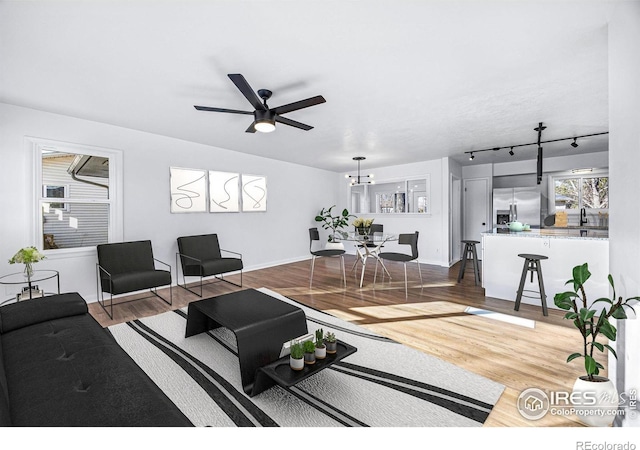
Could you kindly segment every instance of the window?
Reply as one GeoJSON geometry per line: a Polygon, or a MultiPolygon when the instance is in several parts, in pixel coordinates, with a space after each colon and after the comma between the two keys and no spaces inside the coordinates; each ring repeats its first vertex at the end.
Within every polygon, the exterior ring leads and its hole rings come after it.
{"type": "MultiPolygon", "coordinates": [[[[43,198],[63,198],[67,197],[68,186],[49,185],[43,184],[43,198]]],[[[54,202],[50,202],[48,207],[58,209],[67,210],[66,204],[62,203],[54,202]]]]}
{"type": "Polygon", "coordinates": [[[390,181],[372,184],[350,186],[351,212],[355,214],[366,213],[391,214],[404,214],[408,213],[429,214],[429,207],[428,177],[413,179],[404,179],[396,181],[390,181]]]}
{"type": "Polygon", "coordinates": [[[122,236],[121,165],[122,157],[119,151],[35,139],[29,141],[33,150],[35,166],[36,192],[35,207],[36,214],[34,240],[36,246],[48,251],[65,252],[91,249],[100,244],[122,240],[122,236]]]}
{"type": "Polygon", "coordinates": [[[604,173],[603,176],[595,176],[591,175],[587,176],[558,177],[554,178],[555,210],[579,210],[583,208],[599,210],[604,209],[608,209],[609,205],[608,192],[608,176],[604,173]]]}

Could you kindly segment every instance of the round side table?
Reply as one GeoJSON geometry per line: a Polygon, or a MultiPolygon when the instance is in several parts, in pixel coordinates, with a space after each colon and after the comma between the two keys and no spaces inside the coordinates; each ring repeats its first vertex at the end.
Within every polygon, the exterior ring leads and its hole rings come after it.
{"type": "MultiPolygon", "coordinates": [[[[1,302],[0,301],[0,306],[13,300],[17,302],[23,300],[32,299],[33,298],[35,284],[46,280],[55,279],[57,287],[57,294],[60,294],[60,289],[59,272],[55,270],[34,270],[32,277],[26,277],[23,272],[13,273],[0,277],[0,285],[9,285],[24,286],[23,290],[14,297],[13,296],[1,302]],[[28,298],[23,296],[28,292],[28,298]]],[[[43,289],[42,296],[47,295],[43,289]]],[[[49,295],[53,295],[53,293],[49,293],[49,295]]]]}

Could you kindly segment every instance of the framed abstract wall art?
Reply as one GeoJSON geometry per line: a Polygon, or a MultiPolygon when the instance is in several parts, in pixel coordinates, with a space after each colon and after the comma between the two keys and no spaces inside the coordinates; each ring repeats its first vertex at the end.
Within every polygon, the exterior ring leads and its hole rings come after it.
{"type": "Polygon", "coordinates": [[[211,213],[218,212],[239,212],[239,185],[240,175],[236,173],[213,171],[209,171],[209,210],[211,213]]]}
{"type": "Polygon", "coordinates": [[[206,192],[207,182],[206,178],[207,172],[204,170],[170,167],[171,213],[182,213],[207,212],[207,205],[206,192]]]}
{"type": "Polygon", "coordinates": [[[251,212],[266,211],[267,192],[266,177],[262,176],[250,175],[243,174],[241,179],[242,191],[242,211],[247,212],[251,212]]]}

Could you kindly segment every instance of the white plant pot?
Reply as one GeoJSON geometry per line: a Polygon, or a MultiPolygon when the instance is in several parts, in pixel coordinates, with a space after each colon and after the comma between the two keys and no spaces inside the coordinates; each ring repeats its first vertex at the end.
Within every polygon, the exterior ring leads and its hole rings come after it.
{"type": "Polygon", "coordinates": [[[315,355],[316,359],[324,359],[326,356],[326,350],[327,350],[325,346],[321,347],[316,347],[315,350],[315,355]]]}
{"type": "Polygon", "coordinates": [[[304,358],[296,359],[290,357],[289,362],[290,360],[290,365],[291,369],[296,370],[302,370],[305,366],[304,362],[304,358]]]}
{"type": "Polygon", "coordinates": [[[576,411],[576,415],[581,422],[589,426],[602,427],[611,426],[616,416],[616,412],[619,406],[619,395],[612,381],[604,377],[595,376],[596,381],[590,381],[581,377],[577,378],[574,384],[572,394],[572,404],[576,411]]]}
{"type": "Polygon", "coordinates": [[[332,250],[344,250],[345,248],[343,243],[341,242],[327,242],[325,246],[325,249],[332,250]]]}

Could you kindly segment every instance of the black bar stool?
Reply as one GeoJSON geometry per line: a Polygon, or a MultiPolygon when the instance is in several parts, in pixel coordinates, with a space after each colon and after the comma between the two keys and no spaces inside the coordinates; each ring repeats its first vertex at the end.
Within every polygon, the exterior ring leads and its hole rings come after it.
{"type": "Polygon", "coordinates": [[[462,258],[462,262],[459,273],[458,278],[458,283],[463,279],[467,261],[469,259],[472,259],[475,278],[475,284],[477,285],[480,281],[480,277],[479,266],[476,249],[476,244],[480,243],[479,241],[471,240],[462,240],[461,242],[465,244],[463,251],[462,258]]]}
{"type": "Polygon", "coordinates": [[[538,294],[541,301],[543,313],[544,317],[548,315],[545,292],[541,268],[541,261],[549,258],[543,255],[529,254],[518,254],[518,256],[524,258],[525,260],[519,286],[517,293],[516,301],[514,310],[518,311],[519,309],[522,297],[535,298],[539,298],[535,296],[524,295],[523,292],[533,292],[538,294]],[[539,291],[530,290],[524,289],[527,272],[531,272],[531,282],[533,282],[533,276],[534,272],[537,274],[539,291]]]}

